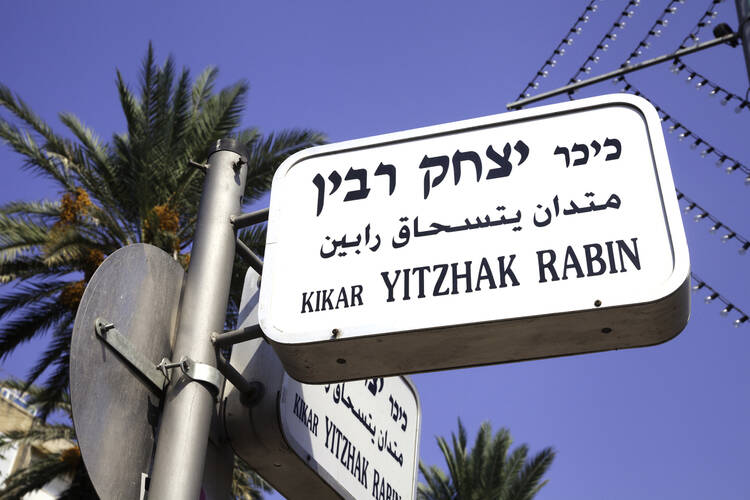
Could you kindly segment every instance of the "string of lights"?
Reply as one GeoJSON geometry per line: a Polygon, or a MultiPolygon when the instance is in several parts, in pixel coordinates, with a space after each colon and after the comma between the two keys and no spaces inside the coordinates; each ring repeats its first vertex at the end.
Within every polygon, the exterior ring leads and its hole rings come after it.
{"type": "Polygon", "coordinates": [[[709,230],[712,233],[723,233],[721,237],[721,242],[725,243],[730,240],[736,240],[740,245],[739,254],[744,255],[750,248],[750,240],[739,234],[730,227],[722,222],[708,211],[692,199],[687,196],[679,190],[677,190],[677,199],[684,201],[683,209],[685,214],[695,211],[699,212],[694,217],[695,222],[700,222],[704,220],[709,220],[712,224],[709,230]]]}
{"type": "Polygon", "coordinates": [[[701,31],[706,27],[711,24],[712,21],[719,13],[715,10],[717,5],[723,2],[723,0],[710,0],[706,10],[693,28],[683,40],[679,48],[685,48],[690,40],[693,44],[699,42],[699,36],[701,31]]]}
{"type": "MultiPolygon", "coordinates": [[[[614,79],[615,83],[621,82],[625,84],[623,90],[648,99],[655,107],[661,118],[662,122],[670,122],[669,132],[682,131],[678,136],[680,140],[690,137],[694,139],[690,148],[695,149],[701,145],[705,147],[701,152],[702,158],[712,154],[718,158],[716,166],[722,166],[726,161],[730,165],[726,170],[728,174],[740,168],[747,176],[745,180],[746,184],[750,184],[750,168],[718,150],[704,139],[685,127],[662,108],[656,104],[635,87],[624,77],[614,79]]],[[[735,238],[741,245],[739,252],[744,255],[750,247],[750,240],[740,235],[682,192],[677,189],[677,199],[685,202],[683,209],[686,213],[696,210],[700,212],[693,218],[697,223],[705,219],[713,222],[709,230],[714,233],[723,229],[724,233],[721,240],[723,243],[735,238]]],[[[691,272],[691,277],[693,281],[692,290],[697,291],[706,288],[710,293],[703,299],[708,305],[718,299],[724,306],[719,313],[723,316],[727,316],[734,310],[738,316],[733,323],[734,327],[739,327],[750,319],[746,313],[714,288],[709,285],[696,274],[691,272]]],[[[644,49],[649,47],[648,39],[652,36],[658,36],[656,31],[666,25],[666,16],[675,12],[669,8],[675,3],[671,1],[668,6],[625,61],[623,66],[631,64],[632,60],[641,55],[644,49]]],[[[680,45],[680,49],[686,48],[688,40],[697,43],[700,30],[711,22],[709,18],[715,17],[713,9],[709,9],[699,21],[696,26],[680,45]]],[[[708,79],[701,77],[698,89],[709,83],[708,79]]],[[[722,89],[716,84],[711,92],[713,96],[722,89]]],[[[711,6],[718,4],[723,0],[712,0],[711,6]]],[[[685,63],[676,62],[677,67],[685,63]]],[[[725,98],[724,105],[731,100],[725,98]]],[[[696,78],[697,72],[689,79],[696,78]]],[[[685,69],[687,65],[680,69],[685,69]]]]}
{"type": "Polygon", "coordinates": [[[572,35],[579,35],[582,30],[581,25],[589,21],[589,14],[598,10],[598,2],[602,0],[590,0],[582,13],[578,17],[573,25],[558,44],[550,56],[545,61],[528,84],[519,95],[519,100],[530,96],[529,90],[539,88],[539,78],[544,78],[548,76],[548,68],[554,67],[557,62],[557,58],[565,55],[565,46],[573,43],[572,35]]]}
{"type": "Polygon", "coordinates": [[[693,281],[692,290],[695,292],[702,289],[708,290],[711,293],[705,297],[704,301],[709,304],[716,300],[717,300],[724,304],[724,308],[719,312],[723,316],[727,316],[730,312],[735,311],[739,317],[733,323],[735,327],[738,327],[745,323],[750,319],[746,313],[723,295],[722,295],[693,272],[691,272],[691,277],[693,281]]]}
{"type": "Polygon", "coordinates": [[[678,74],[684,71],[688,74],[686,79],[686,83],[697,82],[696,87],[699,91],[703,88],[710,88],[709,97],[713,97],[719,94],[723,94],[720,104],[724,106],[734,100],[739,101],[734,112],[739,113],[744,109],[750,110],[750,102],[743,97],[722,87],[720,84],[704,76],[690,67],[685,62],[676,62],[671,68],[673,73],[678,74]]]}
{"type": "Polygon", "coordinates": [[[691,138],[691,149],[697,149],[701,147],[700,155],[705,158],[711,156],[716,158],[716,166],[721,167],[727,165],[725,169],[726,173],[731,174],[738,169],[746,175],[744,181],[746,185],[750,186],[750,168],[733,157],[725,153],[713,145],[705,139],[686,127],[682,123],[629,82],[623,75],[613,80],[616,84],[620,82],[624,83],[623,91],[632,93],[642,97],[650,101],[660,115],[662,122],[670,122],[668,133],[678,132],[678,140],[683,140],[687,138],[691,138]]]}
{"type": "Polygon", "coordinates": [[[580,81],[579,77],[582,73],[589,74],[592,69],[591,64],[595,64],[599,62],[601,52],[606,52],[609,47],[609,43],[613,42],[617,39],[617,35],[616,31],[625,29],[626,23],[625,19],[630,18],[636,13],[633,9],[640,4],[640,0],[629,0],[609,29],[597,44],[592,52],[591,52],[580,66],[574,75],[570,78],[569,82],[574,83],[580,81]]]}
{"type": "MultiPolygon", "coordinates": [[[[691,149],[703,146],[700,153],[703,158],[711,155],[717,158],[716,167],[727,165],[726,172],[731,173],[738,169],[746,174],[745,184],[750,186],[750,168],[717,148],[685,126],[635,87],[623,75],[613,79],[615,85],[621,82],[625,85],[622,90],[647,99],[654,105],[662,121],[670,123],[669,132],[681,131],[678,136],[679,140],[692,137],[691,149]]],[[[714,233],[722,231],[722,243],[734,239],[741,244],[739,252],[744,255],[750,247],[750,240],[740,235],[682,192],[677,189],[677,198],[687,204],[682,208],[686,213],[696,210],[700,212],[693,218],[697,222],[707,219],[713,223],[709,230],[714,233]]],[[[750,320],[749,315],[691,271],[692,291],[707,289],[710,293],[704,299],[707,304],[719,300],[724,306],[720,312],[721,316],[727,316],[734,310],[738,316],[733,323],[737,328],[750,320]]],[[[627,66],[646,49],[650,46],[650,38],[660,36],[662,28],[668,24],[668,16],[676,13],[676,3],[685,3],[681,0],[675,0],[670,2],[654,23],[645,36],[630,54],[622,66],[627,66]]],[[[602,43],[615,39],[606,37],[622,27],[616,26],[620,19],[616,22],[573,77],[570,82],[575,84],[581,73],[587,73],[592,70],[588,64],[599,60],[594,58],[602,48],[602,43]]],[[[713,9],[709,9],[681,45],[682,50],[689,39],[697,43],[699,31],[711,22],[706,17],[714,18],[713,9]]],[[[749,105],[746,101],[714,84],[711,96],[723,91],[726,95],[724,104],[735,98],[741,100],[740,110],[749,105]]],[[[534,86],[530,83],[518,99],[531,97],[526,91],[534,86]]],[[[706,78],[704,83],[699,83],[698,88],[713,84],[706,78]]],[[[712,0],[712,7],[723,0],[712,0]]],[[[699,77],[696,72],[688,81],[699,77]]],[[[538,73],[532,83],[540,76],[545,76],[538,73]]],[[[573,100],[572,91],[569,95],[573,100]]],[[[679,70],[686,69],[687,65],[679,70]]]]}
{"type": "Polygon", "coordinates": [[[666,7],[648,30],[645,35],[638,43],[620,67],[630,66],[632,60],[642,55],[643,50],[650,48],[650,41],[652,37],[659,37],[663,28],[667,26],[669,21],[668,17],[677,13],[677,4],[683,4],[685,0],[670,0],[666,7]]]}
{"type": "MultiPolygon", "coordinates": [[[[671,66],[672,73],[676,74],[687,73],[686,83],[697,82],[696,87],[699,91],[703,88],[710,88],[709,97],[713,97],[722,94],[721,105],[726,105],[732,101],[737,101],[738,105],[735,108],[735,112],[739,113],[744,109],[750,110],[750,103],[742,96],[723,87],[718,83],[707,77],[690,66],[678,57],[671,66]]],[[[714,8],[724,0],[710,0],[709,6],[703,14],[695,26],[685,38],[680,45],[680,49],[687,47],[689,43],[698,43],[700,39],[699,36],[701,32],[705,27],[709,26],[718,13],[714,8]]]]}

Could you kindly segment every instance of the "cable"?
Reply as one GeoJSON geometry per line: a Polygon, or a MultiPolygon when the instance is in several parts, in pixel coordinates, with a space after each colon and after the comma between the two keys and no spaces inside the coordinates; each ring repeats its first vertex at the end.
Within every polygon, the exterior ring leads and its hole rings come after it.
{"type": "Polygon", "coordinates": [[[630,65],[633,59],[638,57],[643,54],[643,49],[647,49],[650,45],[649,41],[652,37],[656,37],[660,36],[662,28],[668,25],[668,21],[667,17],[676,13],[677,9],[676,4],[680,4],[684,3],[684,0],[670,0],[665,8],[649,29],[644,37],[639,42],[626,59],[619,67],[624,67],[630,65]]]}
{"type": "Polygon", "coordinates": [[[716,6],[724,0],[710,0],[708,7],[694,27],[684,39],[680,45],[680,49],[686,47],[689,39],[693,43],[698,43],[700,32],[707,26],[711,24],[711,19],[715,18],[718,14],[715,10],[716,6]]]}
{"type": "Polygon", "coordinates": [[[686,204],[683,208],[685,214],[697,209],[700,213],[694,216],[695,222],[700,222],[705,219],[710,220],[713,224],[709,229],[711,233],[716,233],[723,228],[724,232],[721,238],[721,242],[725,243],[733,238],[742,244],[738,252],[743,256],[750,247],[750,240],[739,234],[710,213],[696,202],[687,196],[679,190],[677,190],[677,200],[685,200],[686,204]]]}
{"type": "Polygon", "coordinates": [[[579,35],[582,29],[579,25],[585,23],[589,20],[589,12],[594,12],[598,9],[597,0],[590,0],[581,15],[579,15],[572,27],[568,30],[566,34],[549,57],[545,61],[529,83],[526,86],[520,94],[519,99],[531,96],[528,92],[531,89],[535,89],[539,87],[539,78],[548,76],[548,67],[554,67],[556,64],[556,57],[564,55],[565,51],[564,45],[571,45],[573,42],[572,35],[579,35]]]}
{"type": "Polygon", "coordinates": [[[694,292],[705,288],[711,292],[704,300],[708,305],[715,300],[718,300],[723,303],[725,307],[721,310],[720,314],[723,316],[727,316],[732,311],[736,311],[739,316],[733,323],[735,327],[738,327],[745,323],[750,319],[746,313],[727,298],[722,295],[693,272],[691,272],[691,277],[696,283],[691,287],[694,292]]]}
{"type": "Polygon", "coordinates": [[[710,155],[716,157],[716,166],[720,167],[727,163],[728,165],[725,170],[729,175],[738,169],[746,174],[744,184],[750,186],[750,167],[720,150],[714,146],[705,139],[686,127],[669,113],[633,85],[624,77],[625,76],[614,79],[615,83],[621,82],[625,84],[623,90],[644,98],[650,101],[660,115],[662,122],[670,122],[671,124],[668,129],[670,133],[682,130],[678,135],[678,140],[683,140],[689,137],[694,138],[690,149],[696,149],[700,146],[704,146],[700,153],[704,158],[710,155]]]}
{"type": "MultiPolygon", "coordinates": [[[[705,157],[710,154],[714,155],[718,158],[717,166],[721,166],[727,161],[731,164],[726,170],[728,174],[738,169],[743,171],[747,176],[744,183],[750,184],[750,168],[720,151],[704,139],[685,127],[662,108],[658,106],[622,76],[614,79],[614,83],[622,82],[626,85],[623,90],[645,98],[650,101],[660,115],[662,122],[668,121],[672,124],[669,128],[670,133],[682,128],[683,132],[679,136],[681,140],[687,137],[694,137],[693,149],[703,144],[707,147],[701,151],[701,156],[705,157]]],[[[723,316],[727,316],[731,311],[736,311],[739,316],[734,322],[734,326],[738,327],[747,322],[750,318],[745,312],[699,277],[696,273],[691,272],[691,278],[696,283],[692,285],[693,292],[705,288],[711,292],[704,300],[708,304],[718,299],[725,307],[719,312],[723,316]]],[[[736,239],[743,244],[740,253],[745,253],[750,247],[750,242],[717,219],[691,199],[687,197],[682,192],[677,191],[678,199],[684,199],[688,204],[685,208],[686,213],[697,208],[702,212],[696,217],[697,222],[706,217],[714,223],[711,229],[714,233],[723,227],[727,232],[722,237],[722,241],[736,239]]],[[[670,1],[668,6],[632,52],[623,65],[629,65],[632,59],[641,55],[644,48],[649,48],[648,40],[653,36],[658,36],[660,32],[660,27],[666,26],[666,16],[675,12],[669,8],[676,2],[670,1]]],[[[543,65],[535,78],[520,95],[519,100],[530,96],[526,92],[532,85],[546,66],[543,65]]],[[[722,0],[712,1],[713,4],[718,3],[722,0]]],[[[596,49],[592,54],[596,55],[596,49]]]]}
{"type": "Polygon", "coordinates": [[[735,99],[740,102],[735,108],[735,112],[739,113],[744,109],[750,110],[750,102],[746,99],[722,87],[717,83],[704,76],[683,62],[676,63],[670,68],[673,73],[678,74],[684,71],[688,73],[686,83],[697,82],[696,87],[699,91],[703,88],[712,88],[709,92],[710,98],[723,92],[724,96],[719,103],[724,106],[735,99]]]}
{"type": "Polygon", "coordinates": [[[569,83],[574,83],[580,81],[578,77],[583,73],[589,74],[592,68],[589,63],[597,64],[600,58],[598,53],[607,51],[609,47],[607,42],[616,40],[617,36],[616,30],[623,30],[625,27],[625,18],[630,18],[636,13],[629,8],[636,7],[640,4],[640,0],[629,0],[609,29],[597,44],[594,49],[587,57],[573,76],[569,79],[569,83]]]}
{"type": "MultiPolygon", "coordinates": [[[[726,171],[729,175],[736,170],[740,170],[746,174],[745,184],[750,186],[750,168],[734,158],[720,150],[685,126],[628,81],[624,75],[612,80],[616,84],[621,81],[625,85],[623,90],[645,98],[655,107],[661,118],[662,122],[669,121],[671,125],[668,130],[671,133],[681,129],[683,131],[678,135],[679,141],[689,137],[695,138],[690,148],[695,149],[699,146],[704,146],[700,154],[703,158],[711,154],[717,158],[716,165],[720,167],[727,163],[726,171]]],[[[680,0],[671,0],[660,16],[653,24],[644,37],[631,53],[631,58],[641,54],[636,54],[652,36],[656,36],[656,30],[661,26],[666,26],[666,16],[675,13],[674,4],[680,0]]],[[[628,65],[631,61],[630,57],[623,65],[628,65]]],[[[713,4],[722,0],[711,0],[713,4]]],[[[745,107],[745,100],[739,107],[745,107]]],[[[730,98],[723,99],[728,102],[730,98]]],[[[685,40],[690,39],[689,35],[685,40]]],[[[704,17],[709,14],[704,13],[704,17]]],[[[697,24],[700,25],[702,21],[697,24]]]]}
{"type": "MultiPolygon", "coordinates": [[[[725,105],[734,100],[740,101],[735,110],[738,114],[744,109],[750,110],[750,103],[747,99],[736,93],[730,91],[724,88],[718,83],[705,76],[678,58],[676,58],[671,68],[672,73],[676,75],[684,72],[688,73],[687,83],[697,82],[696,87],[699,90],[703,88],[712,88],[708,96],[713,97],[723,92],[724,98],[720,101],[721,105],[725,105]]],[[[704,28],[711,24],[711,20],[719,14],[713,9],[724,0],[710,0],[708,7],[694,27],[690,32],[683,40],[678,50],[687,47],[688,40],[696,44],[699,40],[699,35],[704,28]]]]}

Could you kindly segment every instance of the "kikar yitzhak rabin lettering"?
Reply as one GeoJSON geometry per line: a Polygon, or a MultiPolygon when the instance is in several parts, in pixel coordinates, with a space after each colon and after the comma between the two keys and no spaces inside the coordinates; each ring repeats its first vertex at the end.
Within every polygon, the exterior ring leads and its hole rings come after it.
{"type": "Polygon", "coordinates": [[[646,100],[619,94],[314,148],[291,157],[277,170],[272,189],[264,276],[272,275],[272,284],[261,289],[260,324],[293,376],[313,382],[536,358],[662,343],[680,331],[687,321],[688,255],[658,115],[646,100]],[[312,349],[326,361],[313,364],[302,361],[312,349]]]}

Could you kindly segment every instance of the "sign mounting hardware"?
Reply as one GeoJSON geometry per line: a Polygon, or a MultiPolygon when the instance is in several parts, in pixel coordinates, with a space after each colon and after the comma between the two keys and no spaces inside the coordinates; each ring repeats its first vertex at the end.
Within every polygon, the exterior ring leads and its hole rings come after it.
{"type": "Polygon", "coordinates": [[[167,370],[179,367],[186,378],[200,382],[207,383],[213,391],[215,397],[220,393],[223,381],[223,377],[218,369],[203,363],[196,362],[184,355],[179,362],[172,362],[165,357],[156,367],[168,379],[167,370]]]}
{"type": "Polygon", "coordinates": [[[223,382],[223,377],[218,369],[206,364],[197,362],[184,355],[179,362],[172,362],[164,357],[159,364],[155,364],[140,354],[125,336],[121,334],[114,324],[98,317],[95,322],[95,329],[97,336],[122,357],[136,370],[159,392],[163,392],[163,387],[170,382],[169,370],[179,367],[185,377],[191,380],[208,384],[216,396],[220,393],[223,382]]]}
{"type": "Polygon", "coordinates": [[[169,381],[168,374],[164,371],[159,370],[157,366],[138,352],[131,342],[124,336],[120,332],[113,323],[107,321],[98,317],[95,321],[95,331],[98,337],[107,345],[121,356],[150,383],[157,392],[162,392],[164,387],[169,381]]]}

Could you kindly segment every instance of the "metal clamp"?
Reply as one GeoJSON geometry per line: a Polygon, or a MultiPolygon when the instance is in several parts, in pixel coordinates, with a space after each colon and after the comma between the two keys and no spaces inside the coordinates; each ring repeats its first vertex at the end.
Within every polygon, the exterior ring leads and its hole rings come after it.
{"type": "Polygon", "coordinates": [[[114,324],[101,318],[95,319],[95,331],[97,336],[125,360],[134,369],[144,377],[152,386],[155,391],[161,393],[164,387],[169,380],[168,374],[164,371],[162,371],[163,378],[156,369],[152,361],[142,355],[130,341],[118,331],[114,324]]]}
{"type": "Polygon", "coordinates": [[[162,393],[165,387],[170,381],[169,370],[179,367],[188,379],[208,384],[216,397],[220,393],[223,381],[223,377],[217,368],[207,364],[195,362],[185,355],[179,362],[174,363],[165,357],[156,365],[138,352],[135,346],[116,328],[114,324],[101,318],[97,318],[95,322],[95,331],[97,336],[124,359],[150,383],[157,392],[162,393]]]}
{"type": "Polygon", "coordinates": [[[169,375],[168,370],[179,367],[186,378],[196,381],[208,384],[214,392],[214,397],[220,393],[223,381],[223,377],[219,371],[213,366],[203,363],[196,362],[184,355],[179,362],[172,362],[165,357],[156,367],[169,381],[169,375]]]}

